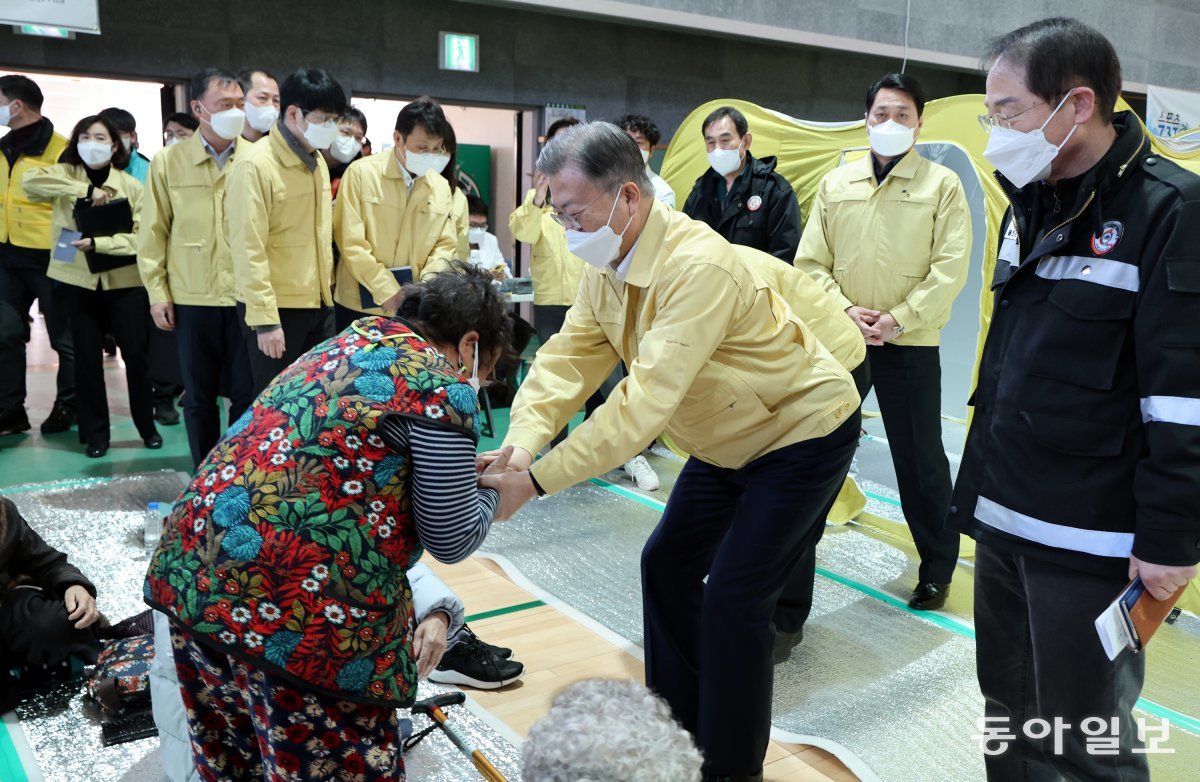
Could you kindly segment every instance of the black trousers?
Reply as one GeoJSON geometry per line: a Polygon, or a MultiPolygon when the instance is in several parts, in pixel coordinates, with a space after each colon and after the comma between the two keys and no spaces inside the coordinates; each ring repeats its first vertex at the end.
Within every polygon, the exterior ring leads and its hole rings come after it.
{"type": "Polygon", "coordinates": [[[874,386],[896,474],[902,509],[920,557],[919,580],[948,584],[952,579],[959,552],[959,534],[945,526],[952,490],[951,475],[941,436],[941,374],[939,350],[936,346],[901,346],[886,344],[882,346],[868,346],[866,360],[852,372],[860,394],[864,399],[874,386]]]}
{"type": "Polygon", "coordinates": [[[75,403],[75,353],[71,334],[70,307],[66,305],[64,290],[67,286],[46,276],[46,267],[34,268],[28,265],[9,261],[4,256],[4,246],[0,244],[0,303],[10,306],[18,318],[5,317],[0,323],[0,401],[0,410],[22,407],[26,398],[26,344],[30,338],[30,328],[25,318],[36,299],[44,316],[50,342],[58,357],[56,402],[70,405],[75,403]]]}
{"type": "MultiPolygon", "coordinates": [[[[1147,756],[1132,751],[1142,746],[1131,712],[1143,686],[1145,654],[1121,653],[1114,662],[1107,660],[1093,623],[1125,586],[1127,580],[1077,571],[1049,560],[1015,554],[980,543],[976,550],[974,602],[978,676],[990,729],[1014,736],[1001,753],[985,755],[988,778],[994,782],[1047,782],[1064,778],[1094,782],[1142,782],[1150,779],[1147,756]],[[1089,754],[1082,723],[1091,719],[1090,731],[1102,720],[1110,736],[1113,717],[1117,719],[1120,743],[1118,755],[1089,754]],[[1044,739],[1029,738],[1024,729],[1028,720],[1044,719],[1053,729],[1044,739]],[[1061,748],[1055,748],[1056,718],[1064,722],[1061,748]]],[[[1000,742],[988,742],[991,752],[1000,748],[1000,742]]],[[[1038,726],[1034,733],[1043,734],[1046,728],[1038,726]]]]}
{"type": "Polygon", "coordinates": [[[281,359],[270,358],[259,349],[257,333],[245,323],[245,306],[238,302],[237,313],[245,344],[253,381],[252,396],[256,397],[285,369],[303,354],[321,342],[335,336],[333,307],[325,307],[310,309],[280,308],[278,312],[285,339],[285,352],[281,359]]]}
{"type": "Polygon", "coordinates": [[[160,405],[174,404],[174,400],[183,390],[179,348],[176,332],[160,330],[156,326],[151,328],[149,336],[148,360],[154,403],[160,405]]]}
{"type": "Polygon", "coordinates": [[[183,415],[193,462],[198,466],[220,439],[222,432],[219,398],[222,394],[222,378],[227,378],[230,403],[227,425],[237,420],[254,400],[254,384],[241,320],[235,307],[177,305],[175,307],[176,329],[174,333],[179,350],[179,360],[185,394],[183,402],[183,415]]]}
{"type": "Polygon", "coordinates": [[[340,333],[350,326],[353,322],[361,318],[373,316],[366,313],[351,309],[340,304],[334,303],[334,323],[335,333],[340,333]]]}
{"type": "Polygon", "coordinates": [[[148,370],[148,348],[149,330],[154,327],[150,319],[148,298],[145,289],[140,287],[109,290],[91,290],[66,284],[66,300],[70,307],[72,334],[77,353],[75,365],[79,441],[85,444],[107,444],[110,440],[110,421],[103,366],[103,336],[110,332],[117,342],[125,367],[130,413],[143,441],[157,433],[153,417],[153,402],[148,370]]]}
{"type": "Polygon", "coordinates": [[[797,559],[801,556],[846,476],[859,436],[859,416],[854,414],[832,434],[779,449],[754,460],[740,469],[724,469],[690,458],[682,470],[662,518],[643,548],[641,566],[644,609],[646,682],[669,703],[677,719],[693,734],[706,761],[705,772],[722,775],[751,775],[761,769],[769,739],[773,676],[771,623],[774,609],[797,559]]]}

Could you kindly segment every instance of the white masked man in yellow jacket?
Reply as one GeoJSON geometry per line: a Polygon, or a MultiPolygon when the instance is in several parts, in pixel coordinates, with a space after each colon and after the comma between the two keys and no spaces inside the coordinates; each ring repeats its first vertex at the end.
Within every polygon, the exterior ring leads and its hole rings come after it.
{"type": "Polygon", "coordinates": [[[226,221],[236,283],[239,312],[244,318],[244,332],[256,395],[299,356],[335,333],[333,313],[332,204],[328,167],[318,150],[327,148],[338,134],[337,119],[345,113],[347,102],[343,88],[324,70],[301,68],[286,78],[281,88],[281,116],[269,136],[239,152],[226,176],[226,221]]]}
{"type": "Polygon", "coordinates": [[[664,431],[692,455],[681,472],[660,523],[644,547],[642,562],[647,683],[668,701],[682,724],[695,735],[712,779],[760,779],[769,736],[772,681],[772,612],[795,563],[824,521],[823,514],[841,486],[858,439],[858,397],[849,373],[733,247],[705,225],[657,202],[637,145],[615,125],[591,122],[562,132],[542,151],[537,168],[549,177],[556,217],[563,223],[576,254],[589,264],[561,331],[543,346],[517,396],[505,445],[513,445],[512,472],[484,478],[484,483],[504,486],[499,518],[506,518],[534,496],[555,493],[615,468],[664,431]],[[545,445],[622,359],[630,370],[599,409],[530,470],[532,455],[545,445]]]}
{"type": "Polygon", "coordinates": [[[191,81],[192,109],[201,126],[192,137],[159,153],[151,163],[139,230],[138,268],[149,296],[152,317],[157,328],[176,333],[184,395],[184,416],[193,463],[198,466],[216,444],[226,427],[238,419],[253,401],[253,383],[247,350],[236,309],[233,264],[224,229],[225,189],[231,162],[248,143],[241,136],[245,123],[242,89],[233,73],[212,67],[195,75],[191,81]],[[227,382],[230,402],[226,426],[221,425],[219,403],[222,381],[227,382]]]}
{"type": "Polygon", "coordinates": [[[867,359],[853,374],[862,397],[874,386],[895,466],[902,508],[921,560],[918,580],[908,606],[922,611],[943,607],[958,556],[959,534],[944,527],[951,496],[951,475],[941,436],[940,330],[949,320],[953,301],[965,284],[971,244],[971,217],[961,182],[952,170],[924,159],[913,149],[925,102],[921,86],[910,76],[892,73],[873,84],[867,95],[867,126],[872,153],[830,173],[820,183],[794,264],[812,275],[843,307],[848,317],[859,327],[868,346],[867,359]]]}
{"type": "Polygon", "coordinates": [[[449,268],[457,253],[457,230],[452,213],[452,197],[447,180],[438,173],[437,158],[444,155],[443,139],[449,126],[440,105],[425,97],[409,103],[399,112],[393,136],[395,148],[351,163],[343,176],[334,208],[333,236],[341,254],[335,294],[337,324],[340,331],[362,315],[393,314],[401,301],[401,278],[415,282],[449,268]]]}

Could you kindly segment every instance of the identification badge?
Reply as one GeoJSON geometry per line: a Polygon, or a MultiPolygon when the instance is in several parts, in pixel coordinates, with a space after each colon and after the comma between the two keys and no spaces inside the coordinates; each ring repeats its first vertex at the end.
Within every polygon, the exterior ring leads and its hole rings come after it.
{"type": "Polygon", "coordinates": [[[1019,249],[1017,228],[1014,220],[1010,219],[1006,228],[998,255],[998,260],[1006,262],[1015,267],[1019,265],[1019,249]]]}
{"type": "Polygon", "coordinates": [[[756,211],[760,209],[762,205],[762,197],[755,195],[748,199],[747,204],[747,209],[750,211],[756,211]]]}

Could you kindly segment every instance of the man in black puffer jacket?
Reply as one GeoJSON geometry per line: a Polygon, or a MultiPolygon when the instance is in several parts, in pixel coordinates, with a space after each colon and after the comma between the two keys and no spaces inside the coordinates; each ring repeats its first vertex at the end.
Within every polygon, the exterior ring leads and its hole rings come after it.
{"type": "Polygon", "coordinates": [[[692,218],[706,223],[731,243],[749,246],[772,255],[791,265],[794,261],[801,234],[800,212],[795,193],[786,179],[775,172],[776,158],[757,159],[750,154],[751,134],[744,114],[732,107],[720,107],[704,120],[703,131],[711,167],[698,179],[682,210],[692,218]]]}
{"type": "Polygon", "coordinates": [[[988,55],[987,102],[991,132],[986,156],[995,166],[1012,206],[1004,219],[994,279],[995,309],[979,366],[973,418],[950,510],[949,525],[977,539],[975,610],[978,673],[990,726],[1012,737],[991,742],[986,761],[990,780],[1064,777],[1093,780],[1149,780],[1147,761],[1131,712],[1143,685],[1145,655],[1123,652],[1109,661],[1093,623],[1134,576],[1140,576],[1152,596],[1163,600],[1195,578],[1200,554],[1200,330],[1200,178],[1154,154],[1144,130],[1132,112],[1113,113],[1122,81],[1117,55],[1103,35],[1073,19],[1037,21],[998,40],[988,55]],[[1097,754],[1083,730],[1089,721],[1120,737],[1118,755],[1097,754]],[[1033,719],[1056,725],[1056,739],[1035,740],[1033,719]]]}

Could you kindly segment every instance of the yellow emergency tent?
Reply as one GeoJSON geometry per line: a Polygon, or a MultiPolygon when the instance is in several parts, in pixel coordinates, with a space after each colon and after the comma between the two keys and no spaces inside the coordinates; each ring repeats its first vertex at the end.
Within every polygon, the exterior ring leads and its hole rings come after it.
{"type": "MultiPolygon", "coordinates": [[[[752,136],[751,150],[756,157],[777,157],[776,170],[793,185],[803,216],[805,220],[819,183],[828,171],[867,152],[868,143],[864,120],[837,123],[805,121],[738,99],[718,99],[699,106],[681,123],[670,144],[659,173],[679,195],[681,204],[708,166],[701,123],[716,107],[733,106],[746,115],[752,136]]],[[[994,177],[994,169],[983,156],[988,137],[976,118],[985,111],[983,94],[955,96],[926,103],[918,144],[949,144],[966,152],[978,181],[986,223],[980,257],[984,285],[979,294],[979,331],[972,381],[973,386],[980,353],[992,312],[992,295],[987,283],[992,277],[1000,225],[1009,202],[994,177]]],[[[864,512],[865,497],[849,478],[830,516],[833,523],[844,523],[851,519],[894,533],[896,526],[864,512]]],[[[1153,151],[1200,175],[1200,129],[1164,141],[1151,136],[1153,151]]],[[[1179,605],[1200,615],[1200,579],[1193,583],[1179,605]]],[[[964,538],[962,556],[972,559],[974,551],[973,541],[964,538]]],[[[1121,99],[1118,110],[1130,108],[1121,99]]]]}

